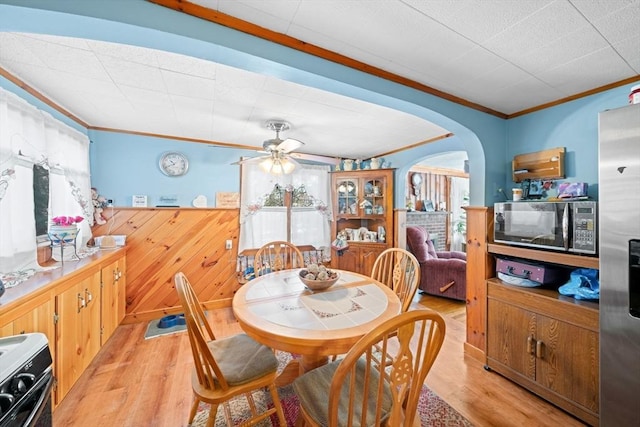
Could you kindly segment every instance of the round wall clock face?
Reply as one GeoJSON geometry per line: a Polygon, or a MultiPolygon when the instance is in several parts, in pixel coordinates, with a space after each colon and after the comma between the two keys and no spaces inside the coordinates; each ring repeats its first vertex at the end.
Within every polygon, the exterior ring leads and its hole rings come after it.
{"type": "Polygon", "coordinates": [[[173,177],[185,175],[189,167],[187,158],[184,154],[177,152],[165,152],[161,157],[159,162],[159,166],[161,170],[165,175],[173,177]]]}
{"type": "Polygon", "coordinates": [[[415,173],[412,175],[412,182],[414,186],[418,186],[421,184],[422,180],[421,174],[415,173]]]}

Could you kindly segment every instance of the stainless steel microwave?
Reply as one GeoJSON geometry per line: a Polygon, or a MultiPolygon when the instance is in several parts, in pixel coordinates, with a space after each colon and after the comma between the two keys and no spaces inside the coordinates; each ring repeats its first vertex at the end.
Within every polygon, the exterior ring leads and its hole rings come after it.
{"type": "Polygon", "coordinates": [[[597,254],[597,201],[519,201],[515,202],[494,203],[494,241],[514,245],[575,253],[590,254],[597,254]]]}

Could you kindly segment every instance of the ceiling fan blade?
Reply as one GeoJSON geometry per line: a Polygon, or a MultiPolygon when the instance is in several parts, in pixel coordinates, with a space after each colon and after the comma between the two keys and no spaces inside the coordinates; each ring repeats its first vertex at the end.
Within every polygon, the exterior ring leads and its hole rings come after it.
{"type": "Polygon", "coordinates": [[[262,157],[243,158],[236,162],[230,163],[233,165],[239,165],[249,163],[258,163],[263,160],[272,157],[270,156],[260,156],[262,157]]]}
{"type": "Polygon", "coordinates": [[[300,141],[295,139],[287,138],[276,147],[276,150],[283,153],[289,153],[303,146],[305,144],[304,143],[300,141]]]}
{"type": "Polygon", "coordinates": [[[301,160],[305,160],[333,165],[339,164],[342,161],[338,158],[318,155],[298,153],[290,153],[288,158],[293,158],[301,160]]]}
{"type": "Polygon", "coordinates": [[[296,168],[300,168],[301,166],[301,164],[294,159],[294,158],[290,156],[286,156],[286,159],[294,164],[296,168]]]}

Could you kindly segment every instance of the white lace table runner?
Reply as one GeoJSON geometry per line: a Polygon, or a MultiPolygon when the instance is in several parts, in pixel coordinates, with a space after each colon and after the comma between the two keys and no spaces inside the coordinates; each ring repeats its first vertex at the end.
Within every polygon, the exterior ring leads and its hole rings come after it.
{"type": "Polygon", "coordinates": [[[375,319],[386,310],[388,303],[386,294],[375,283],[365,284],[354,287],[344,287],[345,284],[363,279],[354,275],[342,274],[339,281],[327,291],[314,293],[302,293],[306,289],[295,273],[288,276],[282,275],[273,280],[266,280],[253,284],[252,288],[247,291],[246,300],[250,303],[249,310],[266,321],[279,325],[312,330],[332,330],[357,326],[375,319]]]}

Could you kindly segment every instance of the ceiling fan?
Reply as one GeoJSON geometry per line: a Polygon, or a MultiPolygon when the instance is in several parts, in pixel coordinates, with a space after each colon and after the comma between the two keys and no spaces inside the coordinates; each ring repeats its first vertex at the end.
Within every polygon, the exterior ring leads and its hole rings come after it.
{"type": "Polygon", "coordinates": [[[336,163],[333,159],[327,157],[302,154],[293,152],[306,144],[296,139],[288,138],[284,140],[280,138],[280,133],[291,128],[291,124],[283,120],[274,120],[266,121],[266,127],[276,132],[275,138],[269,139],[263,142],[263,150],[269,155],[253,158],[241,160],[233,164],[259,163],[260,168],[267,173],[278,175],[291,173],[299,164],[294,158],[304,159],[328,163],[336,163]]]}

